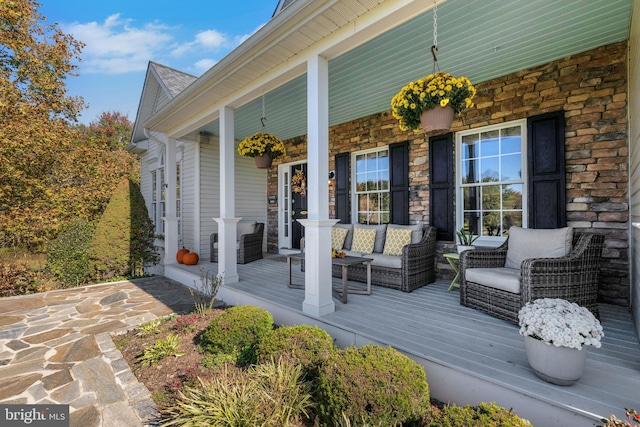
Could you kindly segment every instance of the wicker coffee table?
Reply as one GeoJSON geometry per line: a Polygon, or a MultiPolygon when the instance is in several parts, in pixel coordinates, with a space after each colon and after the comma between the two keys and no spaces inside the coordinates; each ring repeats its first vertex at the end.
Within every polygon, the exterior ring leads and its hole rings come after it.
{"type": "MultiPolygon", "coordinates": [[[[332,290],[333,295],[343,303],[347,303],[347,294],[354,294],[371,295],[371,258],[361,257],[346,256],[342,258],[332,258],[332,265],[338,265],[342,267],[342,290],[332,290]],[[348,274],[348,267],[356,264],[365,264],[367,267],[367,289],[363,290],[349,289],[347,280],[348,274]]],[[[304,289],[304,285],[293,284],[291,271],[292,265],[292,259],[305,260],[305,253],[295,253],[286,255],[288,268],[288,287],[296,289],[304,289]]]]}

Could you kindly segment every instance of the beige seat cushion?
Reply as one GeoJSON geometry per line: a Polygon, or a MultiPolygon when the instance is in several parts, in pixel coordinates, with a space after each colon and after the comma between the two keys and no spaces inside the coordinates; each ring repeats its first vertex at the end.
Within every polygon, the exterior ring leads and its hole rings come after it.
{"type": "Polygon", "coordinates": [[[465,277],[466,281],[476,283],[516,294],[520,294],[520,269],[502,268],[471,268],[465,270],[465,277]]]}
{"type": "Polygon", "coordinates": [[[512,226],[509,231],[508,245],[505,266],[507,268],[520,269],[522,261],[533,258],[556,258],[565,256],[570,253],[572,248],[573,236],[573,228],[569,227],[557,229],[528,229],[512,226]]]}

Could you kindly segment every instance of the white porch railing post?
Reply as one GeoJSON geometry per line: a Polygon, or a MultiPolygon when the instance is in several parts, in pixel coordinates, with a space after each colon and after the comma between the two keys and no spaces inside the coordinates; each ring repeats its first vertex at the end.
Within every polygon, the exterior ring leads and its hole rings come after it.
{"type": "Polygon", "coordinates": [[[303,303],[303,313],[316,316],[321,316],[335,311],[335,304],[332,298],[331,259],[331,226],[337,222],[328,218],[328,115],[328,62],[325,57],[315,56],[307,62],[307,99],[308,147],[307,151],[308,165],[308,194],[308,220],[299,220],[305,228],[305,299],[303,303]]]}
{"type": "Polygon", "coordinates": [[[220,209],[220,218],[215,219],[218,223],[218,273],[224,273],[224,283],[231,283],[238,282],[239,278],[237,270],[237,250],[236,246],[237,234],[237,223],[241,218],[235,218],[235,195],[234,191],[235,183],[235,148],[234,125],[234,110],[228,107],[223,107],[220,111],[220,209]]]}
{"type": "Polygon", "coordinates": [[[165,248],[164,265],[177,263],[176,258],[176,254],[178,250],[178,218],[176,212],[176,139],[172,138],[167,138],[165,146],[165,169],[164,176],[165,182],[163,183],[165,192],[165,216],[163,217],[165,230],[165,248]]]}

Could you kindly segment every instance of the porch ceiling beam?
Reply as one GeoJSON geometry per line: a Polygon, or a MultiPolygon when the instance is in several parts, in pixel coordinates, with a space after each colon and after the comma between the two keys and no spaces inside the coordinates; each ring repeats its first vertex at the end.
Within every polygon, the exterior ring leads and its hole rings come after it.
{"type": "MultiPolygon", "coordinates": [[[[287,13],[276,17],[167,104],[145,123],[145,127],[160,130],[174,137],[179,138],[219,118],[219,111],[222,106],[238,107],[303,74],[308,60],[318,54],[330,60],[370,40],[380,34],[432,8],[434,3],[421,0],[379,0],[378,4],[362,6],[369,9],[362,13],[348,6],[354,0],[336,0],[327,2],[295,2],[287,9],[287,13]],[[316,39],[307,41],[310,45],[297,51],[282,49],[283,45],[294,45],[302,36],[302,30],[312,25],[319,27],[327,12],[338,6],[350,25],[343,25],[330,34],[314,32],[316,39]],[[269,70],[263,70],[265,59],[277,64],[269,70]],[[351,14],[346,16],[346,10],[351,14]]],[[[447,0],[437,0],[438,5],[447,0]]]]}

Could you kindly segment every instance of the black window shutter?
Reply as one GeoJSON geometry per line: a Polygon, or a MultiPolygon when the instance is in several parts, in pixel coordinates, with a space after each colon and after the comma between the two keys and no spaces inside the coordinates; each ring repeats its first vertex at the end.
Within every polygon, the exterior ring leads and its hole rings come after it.
{"type": "Polygon", "coordinates": [[[392,144],[389,147],[390,183],[390,223],[397,224],[409,224],[409,191],[408,156],[408,142],[404,142],[392,144]]]}
{"type": "Polygon", "coordinates": [[[528,160],[528,227],[538,229],[552,229],[566,226],[566,194],[564,131],[564,112],[561,111],[530,117],[527,124],[528,140],[527,156],[528,160]]]}
{"type": "Polygon", "coordinates": [[[447,241],[454,240],[454,204],[453,200],[455,193],[455,188],[453,176],[453,145],[452,132],[447,134],[431,137],[429,139],[429,160],[430,182],[430,201],[429,205],[430,209],[429,215],[430,221],[430,225],[437,227],[437,240],[443,240],[447,241]]]}
{"type": "Polygon", "coordinates": [[[349,180],[350,176],[349,169],[350,157],[350,153],[340,153],[335,156],[335,185],[334,189],[335,193],[335,211],[336,219],[340,219],[340,223],[345,224],[351,223],[350,216],[349,180]]]}

